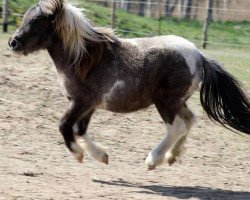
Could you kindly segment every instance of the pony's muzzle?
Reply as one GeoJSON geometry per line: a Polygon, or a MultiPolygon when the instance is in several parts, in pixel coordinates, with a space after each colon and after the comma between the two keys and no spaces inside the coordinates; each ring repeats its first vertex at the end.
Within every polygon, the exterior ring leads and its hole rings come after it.
{"type": "Polygon", "coordinates": [[[14,37],[15,38],[10,38],[8,42],[9,47],[11,51],[15,52],[19,52],[21,50],[21,46],[22,46],[19,40],[18,39],[14,37]]]}

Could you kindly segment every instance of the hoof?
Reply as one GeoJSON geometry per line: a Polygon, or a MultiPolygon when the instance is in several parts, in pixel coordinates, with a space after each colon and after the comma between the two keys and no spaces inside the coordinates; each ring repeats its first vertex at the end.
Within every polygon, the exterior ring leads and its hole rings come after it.
{"type": "Polygon", "coordinates": [[[102,160],[100,161],[103,163],[107,165],[108,165],[109,161],[109,157],[108,154],[105,153],[102,160]]]}
{"type": "Polygon", "coordinates": [[[166,155],[165,161],[166,159],[166,161],[170,166],[174,164],[177,160],[176,155],[175,157],[172,153],[168,152],[166,155]]]}
{"type": "Polygon", "coordinates": [[[150,170],[154,170],[156,167],[157,166],[161,165],[164,161],[164,157],[161,157],[163,156],[156,154],[155,156],[153,153],[149,153],[148,157],[146,158],[145,162],[147,166],[147,169],[150,170]]]}
{"type": "Polygon", "coordinates": [[[171,166],[172,165],[177,161],[175,157],[172,158],[167,160],[168,164],[171,166]]]}
{"type": "Polygon", "coordinates": [[[78,163],[82,163],[83,161],[83,156],[84,158],[83,154],[81,154],[77,156],[76,159],[78,162],[78,163]]]}
{"type": "Polygon", "coordinates": [[[147,165],[147,170],[150,171],[155,169],[156,167],[156,165],[147,165]]]}
{"type": "Polygon", "coordinates": [[[108,154],[100,147],[96,145],[85,145],[85,149],[88,154],[98,161],[107,165],[108,165],[109,161],[108,154]]]}
{"type": "Polygon", "coordinates": [[[70,151],[71,153],[80,164],[81,162],[82,164],[84,155],[83,152],[84,154],[84,149],[77,143],[76,142],[72,142],[71,145],[71,149],[70,151]]]}
{"type": "Polygon", "coordinates": [[[84,156],[83,153],[71,153],[75,159],[76,159],[78,163],[82,163],[83,161],[84,156]]]}

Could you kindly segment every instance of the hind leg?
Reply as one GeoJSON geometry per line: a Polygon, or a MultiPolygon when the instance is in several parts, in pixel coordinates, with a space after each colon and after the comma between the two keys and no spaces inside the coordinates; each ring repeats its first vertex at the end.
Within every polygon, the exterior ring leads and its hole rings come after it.
{"type": "Polygon", "coordinates": [[[150,170],[154,169],[157,166],[162,164],[165,160],[165,155],[166,153],[183,133],[187,130],[184,129],[186,128],[185,123],[182,119],[178,114],[179,111],[182,105],[181,98],[182,97],[176,96],[172,96],[170,99],[169,96],[165,91],[166,90],[159,90],[155,97],[154,103],[158,111],[166,125],[166,133],[164,138],[156,147],[151,150],[148,156],[145,161],[148,168],[150,170]]]}
{"type": "Polygon", "coordinates": [[[95,143],[92,141],[88,133],[87,132],[88,125],[90,121],[91,115],[92,117],[93,112],[91,112],[76,123],[74,127],[75,131],[74,130],[75,134],[79,137],[80,136],[83,140],[84,144],[82,147],[87,153],[98,161],[103,163],[108,164],[108,154],[106,154],[106,152],[95,143]]]}
{"type": "Polygon", "coordinates": [[[187,135],[195,121],[195,116],[191,110],[186,106],[188,105],[185,105],[180,109],[179,114],[180,116],[184,121],[186,128],[186,134],[181,135],[176,141],[171,148],[166,154],[165,160],[171,165],[172,164],[177,160],[175,159],[181,155],[183,151],[183,147],[185,143],[187,136],[187,135]]]}
{"type": "Polygon", "coordinates": [[[169,151],[175,142],[186,133],[186,126],[184,121],[180,116],[176,114],[172,123],[170,122],[166,122],[166,130],[167,128],[166,134],[164,138],[156,147],[151,150],[147,158],[146,159],[146,163],[149,170],[151,170],[155,168],[157,166],[162,164],[165,160],[165,155],[167,151],[169,151]]]}
{"type": "MultiPolygon", "coordinates": [[[[173,164],[176,160],[176,157],[181,156],[182,148],[186,140],[187,133],[190,129],[195,120],[194,114],[188,109],[186,105],[183,106],[179,109],[169,109],[168,105],[164,108],[162,103],[160,107],[157,103],[156,105],[158,110],[165,122],[167,131],[165,136],[163,140],[153,149],[151,151],[148,156],[146,160],[147,165],[150,170],[155,168],[156,166],[161,165],[166,160],[169,164],[173,164]],[[166,109],[168,107],[168,112],[166,109]]],[[[178,107],[178,104],[175,105],[178,107]]]]}

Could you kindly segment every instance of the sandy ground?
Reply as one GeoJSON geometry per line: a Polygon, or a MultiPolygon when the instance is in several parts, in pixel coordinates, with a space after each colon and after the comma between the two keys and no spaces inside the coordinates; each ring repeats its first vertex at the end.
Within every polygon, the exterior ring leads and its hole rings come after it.
{"type": "Polygon", "coordinates": [[[180,160],[172,166],[165,164],[153,171],[147,171],[144,161],[148,153],[161,139],[164,133],[164,125],[157,112],[153,106],[139,112],[124,115],[101,111],[97,111],[92,119],[89,131],[94,140],[108,147],[110,162],[109,166],[99,163],[87,156],[82,164],[77,163],[65,148],[62,138],[58,131],[58,121],[67,106],[67,102],[61,92],[52,62],[45,52],[24,57],[13,56],[7,49],[5,40],[1,39],[0,44],[0,176],[0,199],[28,199],[42,200],[49,199],[81,199],[88,200],[109,199],[126,200],[133,199],[150,200],[173,199],[198,199],[202,200],[219,199],[245,200],[250,199],[250,137],[234,134],[206,119],[203,114],[199,103],[197,94],[189,103],[198,116],[198,121],[189,135],[186,145],[186,152],[180,160]]]}

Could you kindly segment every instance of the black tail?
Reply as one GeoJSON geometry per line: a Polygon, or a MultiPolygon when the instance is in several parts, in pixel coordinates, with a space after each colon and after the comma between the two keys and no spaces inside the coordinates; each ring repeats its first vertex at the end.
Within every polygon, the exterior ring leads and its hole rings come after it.
{"type": "Polygon", "coordinates": [[[243,90],[241,85],[232,75],[225,71],[221,65],[214,61],[204,58],[203,71],[203,80],[201,88],[200,97],[201,103],[209,118],[217,122],[230,129],[230,127],[250,135],[250,103],[249,99],[243,90]]]}

